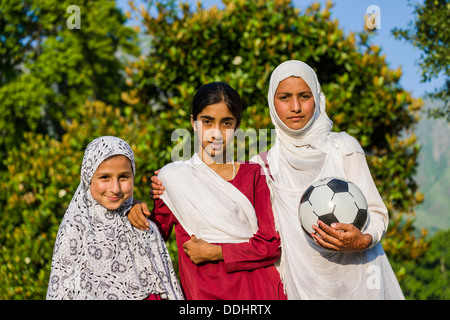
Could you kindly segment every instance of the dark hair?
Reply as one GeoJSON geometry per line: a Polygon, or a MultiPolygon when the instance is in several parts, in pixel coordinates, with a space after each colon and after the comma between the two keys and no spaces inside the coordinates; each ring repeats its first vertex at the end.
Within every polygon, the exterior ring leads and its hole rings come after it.
{"type": "Polygon", "coordinates": [[[196,120],[198,115],[205,107],[222,102],[224,102],[237,121],[237,127],[240,123],[242,118],[243,112],[243,108],[241,100],[238,92],[229,85],[223,82],[213,82],[204,85],[197,91],[193,99],[192,106],[192,115],[194,120],[196,120]]]}

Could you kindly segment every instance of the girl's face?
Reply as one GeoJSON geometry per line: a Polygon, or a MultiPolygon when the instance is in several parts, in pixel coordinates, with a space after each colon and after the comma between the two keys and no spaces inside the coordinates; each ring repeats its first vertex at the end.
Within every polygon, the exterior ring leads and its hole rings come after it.
{"type": "Polygon", "coordinates": [[[95,172],[91,180],[90,190],[93,197],[96,200],[104,207],[110,210],[116,210],[127,200],[132,196],[134,189],[134,176],[130,160],[126,156],[118,155],[107,159],[101,163],[95,172]]]}
{"type": "Polygon", "coordinates": [[[310,88],[301,77],[291,77],[287,78],[280,82],[274,97],[274,103],[277,114],[280,119],[288,128],[296,130],[301,129],[305,126],[314,115],[315,107],[314,99],[310,88]]]}
{"type": "Polygon", "coordinates": [[[225,153],[227,144],[232,141],[237,124],[237,119],[229,110],[227,106],[223,101],[206,107],[197,115],[197,119],[193,119],[191,115],[191,124],[195,132],[196,131],[201,142],[202,152],[202,157],[205,152],[207,156],[214,159],[215,162],[224,163],[226,153],[225,153]]]}

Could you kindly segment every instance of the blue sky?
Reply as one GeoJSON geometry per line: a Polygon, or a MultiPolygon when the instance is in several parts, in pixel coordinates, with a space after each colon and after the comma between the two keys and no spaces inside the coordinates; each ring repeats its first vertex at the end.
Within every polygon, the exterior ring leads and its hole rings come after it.
{"type": "MultiPolygon", "coordinates": [[[[407,29],[409,23],[414,19],[414,13],[413,3],[423,3],[423,0],[333,0],[334,7],[331,10],[332,14],[331,19],[338,19],[340,27],[346,32],[358,32],[364,29],[364,16],[369,5],[376,5],[380,8],[381,18],[381,29],[377,30],[375,35],[371,41],[382,48],[382,53],[386,55],[386,60],[392,70],[402,66],[403,75],[400,81],[403,88],[411,92],[414,97],[421,97],[427,92],[431,92],[437,87],[441,87],[444,83],[444,76],[426,83],[421,83],[421,71],[418,63],[421,53],[420,51],[404,41],[395,39],[392,34],[391,30],[395,28],[407,29]]],[[[306,8],[313,2],[320,2],[324,7],[327,0],[292,0],[293,4],[302,10],[306,8]]],[[[220,8],[224,6],[221,0],[203,0],[202,5],[207,8],[216,5],[220,8]]],[[[128,8],[127,0],[117,0],[119,7],[124,9],[128,8]]],[[[187,2],[195,5],[198,0],[187,0],[187,2]]],[[[137,0],[134,2],[138,3],[141,1],[137,0]]]]}

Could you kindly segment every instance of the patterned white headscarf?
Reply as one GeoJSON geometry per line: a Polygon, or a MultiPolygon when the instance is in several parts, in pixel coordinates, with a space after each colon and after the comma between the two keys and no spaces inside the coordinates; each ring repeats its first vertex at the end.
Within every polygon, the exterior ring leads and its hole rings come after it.
{"type": "Polygon", "coordinates": [[[254,207],[247,197],[233,185],[220,176],[200,159],[196,152],[190,160],[172,162],[161,169],[158,176],[165,187],[165,191],[161,198],[171,211],[189,235],[193,235],[210,243],[238,243],[247,242],[258,230],[258,222],[254,207]]]}
{"type": "Polygon", "coordinates": [[[81,181],[71,201],[60,226],[55,243],[47,299],[143,299],[152,294],[158,294],[163,299],[184,299],[172,265],[170,257],[164,242],[156,226],[150,221],[150,231],[142,231],[132,227],[126,215],[133,202],[132,197],[116,210],[111,211],[99,204],[91,195],[90,186],[92,176],[103,161],[115,155],[124,155],[130,160],[134,174],[135,164],[133,151],[125,141],[116,137],[106,136],[93,140],[86,149],[81,169],[81,181]]]}

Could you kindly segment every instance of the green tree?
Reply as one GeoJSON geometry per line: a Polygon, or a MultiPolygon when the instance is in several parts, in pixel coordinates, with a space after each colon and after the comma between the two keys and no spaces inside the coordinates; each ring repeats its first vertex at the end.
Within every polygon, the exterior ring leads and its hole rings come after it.
{"type": "Polygon", "coordinates": [[[394,29],[393,34],[399,39],[403,39],[411,43],[422,51],[422,53],[419,64],[422,70],[422,81],[425,82],[437,77],[443,73],[446,81],[442,88],[438,88],[429,95],[433,98],[440,99],[445,102],[442,108],[431,109],[430,114],[436,117],[446,117],[447,121],[450,121],[449,97],[450,91],[450,30],[449,26],[450,16],[450,1],[446,0],[426,0],[421,4],[415,4],[415,10],[416,18],[410,29],[394,29]]]}
{"type": "MultiPolygon", "coordinates": [[[[100,122],[95,117],[86,119],[85,104],[87,100],[98,99],[124,109],[120,94],[124,86],[124,62],[129,60],[131,55],[137,55],[138,49],[136,44],[137,34],[133,29],[124,25],[126,17],[116,6],[115,1],[102,0],[98,1],[8,0],[0,2],[0,103],[2,111],[0,117],[0,177],[1,183],[0,204],[3,214],[0,220],[0,225],[4,230],[0,237],[1,252],[0,263],[0,298],[44,298],[54,235],[47,236],[58,225],[68,203],[63,196],[64,192],[74,192],[68,188],[78,179],[76,173],[79,160],[76,156],[86,140],[92,140],[96,136],[89,136],[90,132],[72,132],[72,142],[63,143],[71,124],[93,121],[100,122]],[[79,5],[80,11],[81,29],[68,29],[66,21],[72,13],[66,13],[69,5],[79,5]]],[[[106,115],[118,118],[115,113],[106,115]]],[[[81,130],[90,126],[84,125],[81,130]]]]}
{"type": "Polygon", "coordinates": [[[0,101],[2,112],[0,116],[0,152],[4,155],[9,147],[22,141],[24,132],[33,131],[60,137],[63,132],[60,122],[77,117],[79,110],[87,99],[100,100],[120,106],[120,93],[124,86],[123,67],[124,60],[119,55],[130,54],[137,54],[136,32],[129,27],[124,26],[126,17],[116,6],[115,1],[30,0],[18,1],[7,0],[0,2],[0,101]],[[79,4],[81,29],[69,29],[65,24],[71,13],[67,13],[68,6],[79,4]]]}

